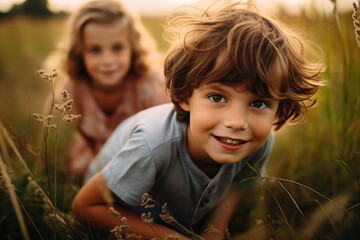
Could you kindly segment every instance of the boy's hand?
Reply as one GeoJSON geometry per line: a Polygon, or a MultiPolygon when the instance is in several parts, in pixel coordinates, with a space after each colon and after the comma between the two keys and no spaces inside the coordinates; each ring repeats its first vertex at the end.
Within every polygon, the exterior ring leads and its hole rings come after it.
{"type": "Polygon", "coordinates": [[[137,234],[147,238],[157,237],[164,238],[171,235],[177,237],[182,240],[190,240],[190,239],[173,230],[161,225],[154,223],[150,226],[142,221],[141,217],[129,210],[119,205],[115,204],[115,200],[117,197],[107,186],[101,172],[97,174],[84,185],[77,194],[72,204],[72,210],[74,214],[79,220],[88,224],[91,226],[103,231],[108,232],[117,226],[123,225],[122,217],[126,217],[126,220],[132,231],[137,234]]]}

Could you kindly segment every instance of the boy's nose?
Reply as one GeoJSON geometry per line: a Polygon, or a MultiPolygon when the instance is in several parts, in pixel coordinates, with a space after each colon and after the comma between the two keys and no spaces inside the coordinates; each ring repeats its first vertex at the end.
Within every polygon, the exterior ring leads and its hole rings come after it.
{"type": "Polygon", "coordinates": [[[244,130],[248,128],[248,123],[246,110],[241,110],[237,109],[234,111],[229,111],[226,115],[224,119],[224,126],[228,128],[232,128],[234,130],[244,130]]]}

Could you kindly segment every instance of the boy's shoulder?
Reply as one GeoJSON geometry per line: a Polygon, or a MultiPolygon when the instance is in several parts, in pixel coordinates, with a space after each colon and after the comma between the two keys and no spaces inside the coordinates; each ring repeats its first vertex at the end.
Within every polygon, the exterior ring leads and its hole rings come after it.
{"type": "Polygon", "coordinates": [[[162,104],[151,107],[140,111],[131,117],[124,121],[128,121],[133,122],[134,125],[148,126],[154,128],[163,128],[164,124],[175,124],[174,119],[173,120],[174,116],[176,121],[176,113],[174,109],[174,107],[172,103],[164,103],[166,104],[162,104]]]}
{"type": "Polygon", "coordinates": [[[134,135],[140,135],[150,148],[152,149],[166,142],[181,138],[184,134],[184,128],[186,133],[186,123],[180,122],[177,119],[177,114],[172,103],[166,103],[164,104],[158,105],[141,111],[134,115],[130,117],[121,123],[116,130],[117,134],[128,138],[134,135]]]}

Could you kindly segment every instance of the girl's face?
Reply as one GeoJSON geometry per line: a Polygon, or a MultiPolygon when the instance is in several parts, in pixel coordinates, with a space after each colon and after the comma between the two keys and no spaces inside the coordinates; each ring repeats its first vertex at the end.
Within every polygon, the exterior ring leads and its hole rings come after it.
{"type": "Polygon", "coordinates": [[[190,112],[190,120],[187,131],[188,151],[194,162],[206,164],[233,164],[238,162],[261,147],[266,141],[270,134],[275,119],[279,101],[271,98],[262,98],[249,91],[244,84],[233,86],[229,86],[218,83],[201,84],[200,87],[194,90],[192,95],[187,101],[180,104],[183,109],[190,112]]]}
{"type": "Polygon", "coordinates": [[[111,90],[120,85],[126,77],[131,67],[132,50],[131,45],[128,39],[127,33],[122,24],[121,20],[119,20],[109,24],[97,23],[90,23],[86,25],[83,30],[83,45],[84,45],[82,53],[84,63],[87,71],[91,78],[93,86],[103,89],[111,90]]]}

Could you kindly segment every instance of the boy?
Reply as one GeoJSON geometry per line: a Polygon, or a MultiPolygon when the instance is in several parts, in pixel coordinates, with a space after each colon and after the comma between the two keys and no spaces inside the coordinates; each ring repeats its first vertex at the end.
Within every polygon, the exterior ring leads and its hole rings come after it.
{"type": "Polygon", "coordinates": [[[109,210],[109,205],[113,206],[127,222],[132,231],[145,237],[157,237],[164,238],[169,235],[176,235],[181,239],[188,239],[187,232],[181,230],[175,231],[171,220],[159,217],[163,214],[159,208],[144,208],[141,203],[143,194],[148,192],[159,205],[167,204],[167,211],[176,221],[187,229],[191,229],[205,239],[224,239],[227,226],[241,196],[241,189],[253,184],[245,180],[246,186],[237,184],[243,179],[259,176],[250,167],[262,169],[270,153],[273,139],[271,131],[273,127],[277,130],[290,119],[294,120],[303,115],[315,101],[311,99],[321,85],[319,78],[320,69],[317,65],[308,63],[303,57],[303,47],[299,39],[279,28],[274,21],[250,10],[242,8],[240,3],[219,7],[213,12],[210,8],[199,17],[176,18],[180,39],[176,38],[165,61],[166,86],[173,103],[162,105],[143,111],[120,124],[97,157],[105,167],[85,184],[74,199],[72,209],[76,217],[94,227],[108,231],[123,223],[120,218],[116,218],[109,210]],[[149,211],[155,223],[145,224],[140,216],[149,211]],[[203,231],[207,226],[210,226],[217,231],[203,231]],[[104,189],[110,192],[110,196],[104,195],[104,189]]]}

